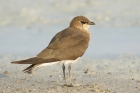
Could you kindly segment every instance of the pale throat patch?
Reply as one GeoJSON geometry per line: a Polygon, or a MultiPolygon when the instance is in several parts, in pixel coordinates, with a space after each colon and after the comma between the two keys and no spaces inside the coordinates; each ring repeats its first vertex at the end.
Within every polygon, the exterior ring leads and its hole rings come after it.
{"type": "Polygon", "coordinates": [[[83,24],[83,28],[84,30],[88,30],[88,29],[90,25],[86,24],[83,24]]]}

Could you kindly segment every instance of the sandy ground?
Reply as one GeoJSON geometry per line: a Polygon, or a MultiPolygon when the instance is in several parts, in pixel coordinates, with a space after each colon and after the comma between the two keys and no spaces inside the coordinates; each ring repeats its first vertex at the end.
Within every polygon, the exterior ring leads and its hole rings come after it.
{"type": "MultiPolygon", "coordinates": [[[[35,69],[35,73],[31,74],[27,74],[20,72],[28,65],[16,65],[10,64],[10,61],[25,58],[18,58],[10,56],[1,56],[0,64],[0,93],[140,93],[140,73],[139,66],[140,68],[139,60],[140,62],[140,57],[135,56],[131,55],[124,55],[113,58],[109,58],[93,59],[80,59],[76,64],[75,62],[72,66],[72,80],[73,84],[78,86],[73,87],[69,87],[63,86],[63,81],[61,65],[63,64],[57,64],[50,66],[35,69]]],[[[68,73],[66,76],[68,77],[68,73]]]]}

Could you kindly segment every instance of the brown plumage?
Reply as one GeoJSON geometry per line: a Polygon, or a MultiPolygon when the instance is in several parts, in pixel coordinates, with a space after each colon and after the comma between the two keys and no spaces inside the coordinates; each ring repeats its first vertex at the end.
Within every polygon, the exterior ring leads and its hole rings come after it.
{"type": "Polygon", "coordinates": [[[70,26],[62,31],[58,32],[52,39],[47,47],[43,50],[35,57],[24,60],[12,62],[10,63],[19,64],[33,64],[26,69],[22,71],[25,72],[29,72],[34,68],[44,63],[57,62],[57,61],[68,60],[76,60],[77,58],[82,56],[85,52],[88,47],[89,42],[90,38],[90,34],[88,30],[89,25],[95,25],[94,22],[90,22],[86,17],[82,16],[77,16],[71,21],[70,26]]]}

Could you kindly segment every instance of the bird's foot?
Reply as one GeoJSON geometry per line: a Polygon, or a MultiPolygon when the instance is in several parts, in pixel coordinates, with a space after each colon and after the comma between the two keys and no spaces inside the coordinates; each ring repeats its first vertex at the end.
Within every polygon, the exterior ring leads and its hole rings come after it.
{"type": "Polygon", "coordinates": [[[74,87],[74,85],[72,84],[66,85],[68,84],[64,84],[63,87],[74,87]]]}
{"type": "Polygon", "coordinates": [[[72,84],[67,85],[67,87],[73,87],[75,86],[71,83],[72,84]]]}

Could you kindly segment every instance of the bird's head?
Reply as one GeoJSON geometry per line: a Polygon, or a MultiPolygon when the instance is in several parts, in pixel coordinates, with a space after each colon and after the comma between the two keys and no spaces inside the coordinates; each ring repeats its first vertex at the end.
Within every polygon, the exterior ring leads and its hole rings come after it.
{"type": "Polygon", "coordinates": [[[86,17],[82,16],[78,16],[74,18],[73,18],[70,24],[70,27],[74,27],[78,28],[82,30],[85,29],[83,30],[88,30],[89,26],[91,25],[95,25],[95,23],[88,20],[86,17]]]}

